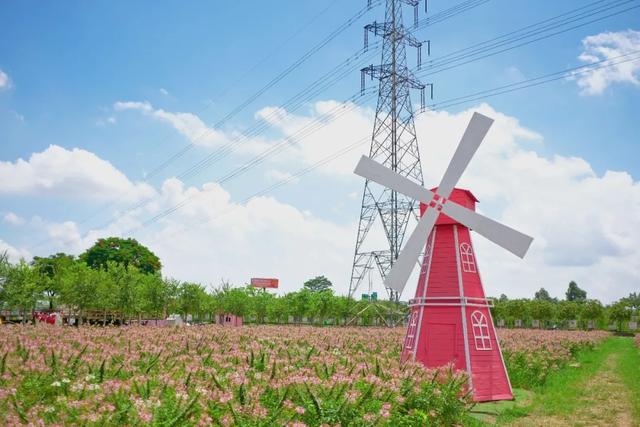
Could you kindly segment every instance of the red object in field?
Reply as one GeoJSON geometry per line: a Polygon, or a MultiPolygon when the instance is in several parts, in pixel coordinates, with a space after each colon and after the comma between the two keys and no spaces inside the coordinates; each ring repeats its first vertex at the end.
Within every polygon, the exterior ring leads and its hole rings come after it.
{"type": "Polygon", "coordinates": [[[251,286],[258,288],[278,288],[279,282],[279,280],[275,278],[252,278],[251,281],[251,286]]]}
{"type": "Polygon", "coordinates": [[[222,314],[224,315],[219,315],[218,318],[217,324],[224,326],[233,326],[237,327],[243,325],[243,318],[239,316],[236,316],[232,314],[222,314]]]}
{"type": "MultiPolygon", "coordinates": [[[[428,239],[415,297],[410,301],[411,313],[402,352],[402,360],[416,360],[433,369],[451,363],[456,369],[465,370],[469,376],[469,383],[475,401],[510,400],[514,398],[489,308],[490,304],[485,296],[474,252],[469,228],[441,213],[428,239]]],[[[448,199],[475,211],[476,198],[470,191],[455,188],[448,199]]],[[[427,208],[421,204],[421,214],[427,208]]]]}

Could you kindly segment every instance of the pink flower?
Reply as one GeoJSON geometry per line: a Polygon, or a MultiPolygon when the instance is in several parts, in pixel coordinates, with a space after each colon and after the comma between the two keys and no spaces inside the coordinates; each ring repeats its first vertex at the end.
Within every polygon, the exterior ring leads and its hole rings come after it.
{"type": "Polygon", "coordinates": [[[299,406],[295,408],[295,412],[301,415],[305,413],[305,409],[302,407],[299,406]]]}

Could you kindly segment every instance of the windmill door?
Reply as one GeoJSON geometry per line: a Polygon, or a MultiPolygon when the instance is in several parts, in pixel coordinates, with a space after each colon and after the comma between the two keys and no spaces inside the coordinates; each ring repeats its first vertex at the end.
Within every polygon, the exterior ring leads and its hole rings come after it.
{"type": "Polygon", "coordinates": [[[438,367],[453,362],[457,365],[455,347],[457,339],[455,324],[437,323],[428,323],[426,332],[427,336],[426,343],[426,365],[429,367],[438,367]]]}

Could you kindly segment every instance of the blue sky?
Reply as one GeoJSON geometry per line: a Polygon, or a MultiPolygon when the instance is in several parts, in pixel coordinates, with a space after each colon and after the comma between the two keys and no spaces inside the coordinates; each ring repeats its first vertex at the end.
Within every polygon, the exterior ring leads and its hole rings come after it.
{"type": "MultiPolygon", "coordinates": [[[[0,90],[0,162],[14,163],[56,145],[66,150],[81,149],[109,163],[132,183],[140,183],[148,172],[190,142],[187,136],[153,111],[191,114],[211,127],[363,7],[365,1],[326,1],[315,2],[285,1],[268,2],[140,1],[3,2],[0,6],[0,68],[10,82],[0,90]],[[116,108],[118,102],[141,103],[135,106],[116,108]]],[[[521,139],[520,144],[543,158],[578,158],[589,164],[598,179],[610,171],[626,172],[635,188],[640,175],[637,120],[640,105],[638,82],[612,80],[601,93],[588,95],[574,80],[566,79],[485,100],[493,111],[518,120],[519,126],[540,136],[521,139]]],[[[132,203],[122,202],[122,196],[95,197],[78,196],[76,186],[45,191],[15,190],[0,191],[0,215],[12,214],[24,220],[20,227],[8,220],[0,224],[0,239],[22,254],[34,255],[60,250],[78,251],[90,240],[86,233],[102,229],[132,203]],[[52,231],[56,224],[73,223],[72,231],[52,231]],[[72,243],[59,233],[78,233],[80,241],[72,243]],[[78,223],[97,210],[101,212],[86,222],[78,223]],[[45,238],[51,240],[35,248],[45,238]]],[[[553,37],[423,78],[435,84],[435,102],[585,64],[578,57],[585,52],[584,38],[601,34],[639,30],[640,7],[553,37]]],[[[432,40],[432,59],[588,4],[583,1],[523,1],[491,0],[459,15],[419,31],[419,38],[432,40]]],[[[354,177],[330,171],[313,173],[271,194],[280,203],[320,222],[352,232],[357,219],[362,182],[354,177]]],[[[377,6],[216,131],[229,133],[246,131],[257,123],[254,115],[264,107],[277,106],[362,47],[363,24],[383,19],[383,7],[377,6]]],[[[271,177],[293,172],[305,164],[292,157],[262,165],[223,186],[232,204],[270,184],[271,177]]],[[[360,75],[355,71],[295,113],[302,117],[314,117],[315,102],[347,99],[359,91],[360,75]]],[[[214,272],[196,263],[187,269],[179,259],[165,263],[173,275],[199,271],[186,279],[217,282],[224,274],[238,280],[260,270],[214,272]]],[[[186,182],[199,187],[252,158],[256,150],[235,152],[186,182]]],[[[158,192],[163,183],[213,151],[214,147],[198,146],[148,182],[158,192]]],[[[428,126],[420,137],[423,157],[429,157],[443,135],[430,133],[428,126]]],[[[495,198],[485,210],[505,218],[505,200],[495,198]]],[[[602,1],[594,5],[617,5],[610,13],[639,5],[637,1],[602,1]]],[[[431,16],[458,3],[430,1],[431,16]]],[[[631,270],[625,290],[639,288],[640,273],[631,270]]],[[[261,136],[275,140],[283,135],[283,128],[274,125],[261,136]]],[[[447,114],[462,114],[478,102],[449,108],[447,114]]],[[[135,220],[141,221],[154,215],[152,207],[135,220]]],[[[367,117],[374,103],[364,104],[362,114],[367,117]]],[[[284,275],[285,264],[267,273],[284,275]]],[[[149,234],[133,234],[145,242],[153,241],[149,234]]],[[[351,261],[342,257],[334,261],[348,266],[351,261]]],[[[150,229],[161,234],[166,223],[150,229]]],[[[220,245],[213,232],[211,245],[220,245]]],[[[414,52],[409,51],[409,62],[414,64],[414,52]]],[[[257,239],[278,238],[269,233],[257,239]]],[[[627,254],[625,247],[611,253],[627,254]]],[[[172,247],[156,250],[168,254],[172,247]]],[[[291,277],[292,284],[303,273],[291,277]]]]}

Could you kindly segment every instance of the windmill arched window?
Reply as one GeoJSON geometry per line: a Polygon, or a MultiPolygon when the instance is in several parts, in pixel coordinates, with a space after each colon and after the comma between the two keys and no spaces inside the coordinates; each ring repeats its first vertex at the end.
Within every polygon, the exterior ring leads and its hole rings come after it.
{"type": "Polygon", "coordinates": [[[478,311],[474,311],[471,316],[473,334],[474,338],[475,346],[476,350],[492,350],[491,342],[491,338],[487,318],[482,312],[478,311]]]}
{"type": "Polygon", "coordinates": [[[476,268],[475,260],[471,246],[467,243],[462,243],[460,246],[460,254],[461,258],[462,270],[465,272],[475,273],[477,271],[476,268]]]}
{"type": "Polygon", "coordinates": [[[407,331],[405,343],[405,349],[410,350],[413,348],[415,337],[417,330],[418,311],[416,310],[412,313],[407,331]]]}

